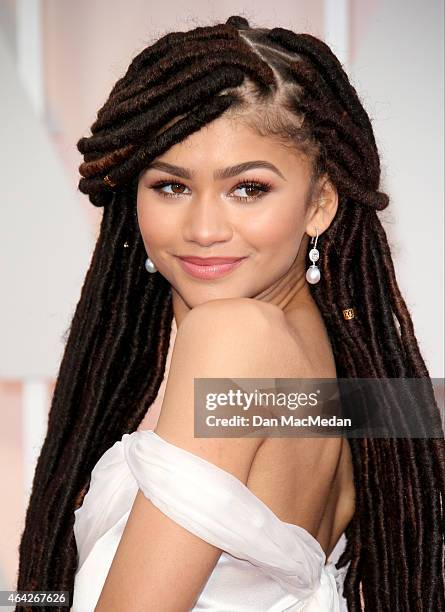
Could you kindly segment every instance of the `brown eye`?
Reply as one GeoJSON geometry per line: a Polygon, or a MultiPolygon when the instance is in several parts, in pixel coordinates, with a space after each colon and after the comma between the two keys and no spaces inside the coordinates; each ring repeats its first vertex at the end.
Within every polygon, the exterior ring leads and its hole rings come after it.
{"type": "Polygon", "coordinates": [[[262,193],[262,190],[258,187],[254,185],[248,185],[244,187],[239,188],[242,189],[244,189],[248,197],[254,197],[259,193],[262,193]],[[255,192],[257,192],[257,193],[256,195],[255,192]]]}
{"type": "Polygon", "coordinates": [[[245,190],[247,196],[233,196],[237,199],[241,201],[257,200],[264,196],[266,193],[270,191],[271,187],[270,183],[265,183],[261,181],[251,181],[247,182],[240,183],[235,187],[235,191],[240,190],[245,190]]]}
{"type": "Polygon", "coordinates": [[[178,182],[168,181],[161,181],[152,186],[152,189],[160,193],[165,197],[176,197],[182,195],[184,192],[180,189],[187,187],[183,184],[178,182]],[[163,188],[166,187],[171,187],[171,192],[164,191],[163,188]]]}
{"type": "MultiPolygon", "coordinates": [[[[240,182],[234,189],[234,191],[245,189],[246,195],[242,196],[232,196],[236,199],[243,202],[257,200],[261,198],[272,189],[271,183],[256,180],[240,182]]],[[[154,190],[158,192],[164,197],[176,198],[186,193],[182,190],[187,187],[180,182],[164,180],[158,182],[151,187],[154,190]],[[164,187],[170,188],[170,192],[164,190],[164,187]]]]}
{"type": "MultiPolygon", "coordinates": [[[[179,187],[180,190],[181,188],[185,186],[178,183],[171,183],[172,187],[173,193],[179,193],[175,190],[179,187]]],[[[181,191],[178,192],[181,193],[181,191]]]]}

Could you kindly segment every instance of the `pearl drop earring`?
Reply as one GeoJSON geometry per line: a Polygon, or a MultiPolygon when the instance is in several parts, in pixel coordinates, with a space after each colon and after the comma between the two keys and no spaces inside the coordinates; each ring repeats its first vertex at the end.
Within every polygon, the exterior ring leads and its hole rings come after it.
{"type": "MultiPolygon", "coordinates": [[[[309,259],[313,262],[311,266],[307,269],[306,276],[307,281],[311,284],[315,284],[319,282],[321,274],[319,268],[314,264],[319,258],[319,252],[316,247],[318,238],[318,230],[316,227],[316,234],[315,243],[313,248],[309,252],[309,259]]],[[[311,244],[314,242],[314,238],[313,236],[310,242],[311,244]]]]}
{"type": "Polygon", "coordinates": [[[155,265],[152,260],[148,257],[147,258],[145,262],[145,266],[146,270],[150,273],[154,273],[158,270],[157,269],[155,265]]]}

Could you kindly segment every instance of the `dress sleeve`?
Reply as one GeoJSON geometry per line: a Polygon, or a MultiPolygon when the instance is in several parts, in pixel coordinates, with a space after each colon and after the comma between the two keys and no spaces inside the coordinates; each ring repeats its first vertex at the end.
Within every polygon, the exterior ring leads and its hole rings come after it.
{"type": "Polygon", "coordinates": [[[235,557],[249,561],[277,581],[287,591],[301,599],[309,598],[319,587],[326,556],[318,541],[304,528],[280,520],[248,487],[232,474],[204,459],[167,441],[150,429],[123,435],[122,441],[125,460],[139,488],[152,503],[167,516],[197,536],[235,557]]]}

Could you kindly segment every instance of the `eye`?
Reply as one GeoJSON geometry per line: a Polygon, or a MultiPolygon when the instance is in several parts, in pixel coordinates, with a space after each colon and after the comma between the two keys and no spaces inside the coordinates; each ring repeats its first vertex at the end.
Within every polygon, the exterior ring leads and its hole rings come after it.
{"type": "MultiPolygon", "coordinates": [[[[239,201],[248,201],[260,199],[266,193],[270,191],[272,184],[258,180],[251,180],[239,183],[235,186],[234,191],[241,189],[259,192],[259,195],[232,196],[239,201]]],[[[172,181],[165,180],[156,182],[151,188],[158,192],[164,197],[177,198],[185,193],[181,190],[186,187],[183,183],[172,181]],[[178,189],[181,191],[172,191],[168,192],[163,190],[165,186],[174,189],[178,189]]]]}
{"type": "Polygon", "coordinates": [[[182,195],[182,192],[176,193],[175,192],[171,193],[163,191],[163,187],[172,186],[181,188],[186,186],[181,183],[169,181],[163,180],[165,181],[160,181],[153,185],[151,188],[160,193],[165,197],[172,197],[174,198],[182,195]]]}
{"type": "Polygon", "coordinates": [[[235,187],[235,191],[239,189],[258,191],[261,193],[258,195],[247,195],[246,197],[240,196],[234,196],[237,200],[241,201],[246,200],[254,200],[259,199],[264,196],[264,194],[269,192],[272,187],[270,183],[263,182],[261,181],[253,180],[240,183],[235,187]]]}

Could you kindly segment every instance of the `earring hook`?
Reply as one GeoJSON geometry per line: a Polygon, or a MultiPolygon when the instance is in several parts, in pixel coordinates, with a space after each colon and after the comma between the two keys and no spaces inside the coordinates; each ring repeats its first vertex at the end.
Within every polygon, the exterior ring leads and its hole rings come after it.
{"type": "Polygon", "coordinates": [[[314,239],[315,237],[315,241],[314,248],[316,248],[318,237],[318,229],[319,228],[315,227],[316,231],[316,237],[312,236],[310,243],[312,244],[314,243],[314,239]]]}

